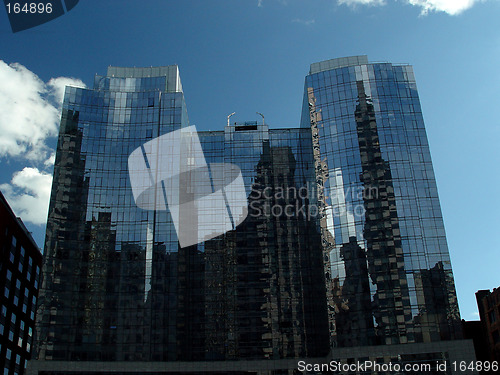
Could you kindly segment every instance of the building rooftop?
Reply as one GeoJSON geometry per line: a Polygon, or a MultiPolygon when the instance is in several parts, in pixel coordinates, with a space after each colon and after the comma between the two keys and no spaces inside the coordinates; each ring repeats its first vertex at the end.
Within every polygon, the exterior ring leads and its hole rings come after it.
{"type": "Polygon", "coordinates": [[[310,70],[309,74],[313,74],[333,69],[351,66],[355,66],[369,63],[367,55],[360,55],[356,56],[337,58],[323,61],[311,64],[310,66],[310,70]]]}
{"type": "MultiPolygon", "coordinates": [[[[116,78],[120,79],[135,78],[143,78],[166,77],[166,85],[165,90],[168,92],[183,92],[178,65],[168,65],[170,66],[152,67],[119,67],[109,66],[107,70],[106,78],[116,78]]],[[[101,76],[97,75],[98,79],[101,79],[101,76]]]]}
{"type": "Polygon", "coordinates": [[[120,67],[108,66],[107,72],[107,76],[111,77],[124,78],[140,78],[149,77],[170,76],[170,75],[174,76],[179,74],[178,65],[167,65],[169,66],[153,67],[120,67]]]}
{"type": "Polygon", "coordinates": [[[14,212],[10,206],[7,200],[2,193],[1,191],[0,193],[0,204],[2,204],[5,208],[12,218],[13,221],[17,222],[19,226],[25,234],[27,239],[28,239],[39,252],[41,252],[41,251],[40,247],[39,247],[29,231],[26,227],[24,223],[21,218],[16,216],[14,212]]]}

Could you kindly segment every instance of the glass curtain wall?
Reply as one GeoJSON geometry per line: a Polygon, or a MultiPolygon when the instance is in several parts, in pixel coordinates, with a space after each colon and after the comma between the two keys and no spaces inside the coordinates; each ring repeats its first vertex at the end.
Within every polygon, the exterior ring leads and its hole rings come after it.
{"type": "Polygon", "coordinates": [[[320,218],[323,237],[323,246],[328,297],[330,330],[333,347],[439,341],[459,338],[461,334],[458,306],[434,173],[412,66],[383,63],[370,64],[364,55],[351,58],[330,60],[312,65],[310,74],[306,78],[302,122],[301,127],[312,129],[319,203],[322,208],[320,218]]]}

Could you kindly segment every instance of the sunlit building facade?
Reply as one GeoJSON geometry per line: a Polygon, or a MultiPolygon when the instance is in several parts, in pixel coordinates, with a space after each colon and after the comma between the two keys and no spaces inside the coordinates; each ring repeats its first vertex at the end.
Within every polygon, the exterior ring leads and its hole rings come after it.
{"type": "Polygon", "coordinates": [[[394,65],[387,63],[370,64],[365,55],[313,64],[306,78],[302,126],[311,127],[314,142],[318,184],[324,189],[321,194],[323,238],[328,240],[324,247],[329,262],[325,271],[329,276],[332,345],[340,347],[366,345],[394,344],[459,339],[461,335],[459,313],[446,238],[429,148],[412,67],[408,65],[394,65]]]}
{"type": "Polygon", "coordinates": [[[231,163],[240,167],[248,199],[248,216],[240,225],[224,234],[192,246],[180,247],[171,212],[167,210],[144,210],[135,205],[127,163],[130,154],[156,138],[190,125],[177,66],[154,68],[109,68],[106,76],[96,76],[94,89],[66,88],[48,219],[38,324],[37,359],[30,368],[31,374],[102,373],[214,373],[293,374],[299,358],[351,361],[372,358],[379,361],[422,362],[445,360],[470,355],[468,342],[461,340],[458,306],[428,145],[411,67],[369,63],[364,56],[313,64],[306,80],[301,127],[271,130],[264,122],[229,123],[222,130],[197,132],[207,163],[231,163]]]}

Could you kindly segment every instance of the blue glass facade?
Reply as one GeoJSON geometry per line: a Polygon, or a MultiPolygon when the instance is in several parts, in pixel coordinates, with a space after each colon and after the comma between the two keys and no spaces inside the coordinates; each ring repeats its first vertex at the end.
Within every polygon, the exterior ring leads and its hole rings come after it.
{"type": "MultiPolygon", "coordinates": [[[[295,372],[297,358],[325,358],[328,354],[352,361],[367,347],[362,358],[371,358],[375,347],[393,345],[393,352],[382,355],[383,361],[433,361],[449,358],[446,345],[402,350],[400,344],[436,343],[460,338],[459,315],[445,234],[421,111],[412,70],[409,66],[369,63],[364,56],[314,63],[306,80],[301,127],[270,130],[267,125],[254,122],[229,124],[219,131],[201,131],[197,133],[207,163],[232,163],[240,167],[248,200],[248,217],[232,231],[193,246],[181,247],[170,210],[146,210],[135,206],[128,166],[130,154],[152,140],[190,125],[177,66],[146,68],[109,68],[106,76],[96,76],[93,89],[67,88],[63,108],[48,221],[38,321],[37,355],[32,374],[63,374],[67,364],[86,363],[91,374],[104,368],[125,372],[131,370],[128,363],[148,363],[158,373],[198,372],[279,374],[295,372]],[[183,369],[166,365],[183,362],[183,369]],[[216,366],[226,360],[240,363],[216,366]]],[[[167,161],[180,157],[162,150],[167,161]]],[[[213,193],[210,181],[200,189],[213,193]]]]}
{"type": "Polygon", "coordinates": [[[310,132],[306,129],[269,130],[267,126],[254,123],[226,126],[224,131],[198,133],[208,162],[231,162],[241,167],[247,191],[249,211],[247,219],[235,230],[221,237],[204,243],[206,265],[212,272],[206,272],[206,299],[213,301],[213,305],[206,304],[207,332],[218,332],[214,337],[209,333],[206,344],[215,345],[213,351],[217,359],[293,358],[299,356],[319,356],[328,353],[328,338],[323,274],[317,272],[322,266],[319,231],[314,220],[309,220],[307,212],[315,203],[306,193],[313,181],[312,154],[310,144],[310,132]],[[234,332],[236,338],[228,340],[227,332],[234,332]]]}
{"type": "Polygon", "coordinates": [[[329,294],[331,338],[334,346],[348,346],[426,342],[460,338],[459,313],[445,233],[428,143],[412,66],[384,63],[370,64],[364,55],[350,58],[330,60],[312,65],[310,73],[306,78],[302,127],[312,129],[314,142],[318,184],[323,190],[319,193],[322,209],[321,219],[324,237],[329,239],[324,246],[325,255],[329,260],[325,266],[329,294]]]}
{"type": "Polygon", "coordinates": [[[224,131],[197,133],[208,163],[234,163],[241,168],[251,210],[247,219],[234,231],[197,245],[181,248],[169,211],[149,211],[138,208],[134,202],[127,163],[129,155],[146,142],[189,125],[177,67],[166,67],[157,72],[145,69],[110,68],[106,77],[96,76],[94,89],[68,88],[65,95],[47,229],[43,292],[39,325],[38,347],[39,359],[58,361],[150,361],[254,359],[325,355],[329,350],[323,284],[320,238],[317,226],[303,213],[310,203],[310,197],[277,196],[275,192],[309,187],[313,175],[311,146],[310,131],[306,129],[269,130],[266,125],[248,124],[227,126],[224,131]],[[154,73],[166,76],[145,77],[154,73]],[[284,214],[287,205],[292,215],[284,214]]]}
{"type": "Polygon", "coordinates": [[[166,313],[165,300],[173,307],[177,302],[175,289],[176,275],[168,270],[177,260],[177,240],[174,228],[166,212],[141,211],[135,204],[131,191],[127,165],[127,159],[131,152],[149,140],[187,125],[188,118],[177,67],[135,69],[111,68],[106,77],[96,77],[94,90],[68,87],[65,95],[46,238],[45,275],[42,289],[48,291],[42,305],[39,340],[39,349],[42,356],[49,359],[82,360],[119,360],[172,359],[172,354],[158,343],[159,339],[165,347],[176,347],[176,316],[166,313]],[[155,73],[164,76],[146,77],[155,73]],[[162,261],[154,262],[158,256],[162,261]]]}

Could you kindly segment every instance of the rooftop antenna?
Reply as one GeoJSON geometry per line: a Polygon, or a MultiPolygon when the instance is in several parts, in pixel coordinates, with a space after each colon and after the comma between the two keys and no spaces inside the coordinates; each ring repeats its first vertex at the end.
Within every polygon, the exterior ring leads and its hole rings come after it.
{"type": "Polygon", "coordinates": [[[263,121],[263,125],[265,125],[264,116],[262,113],[258,112],[256,112],[257,114],[261,116],[263,121]]]}
{"type": "Polygon", "coordinates": [[[229,128],[230,124],[230,117],[234,115],[236,113],[234,112],[232,113],[231,114],[227,116],[227,125],[229,128]]]}

